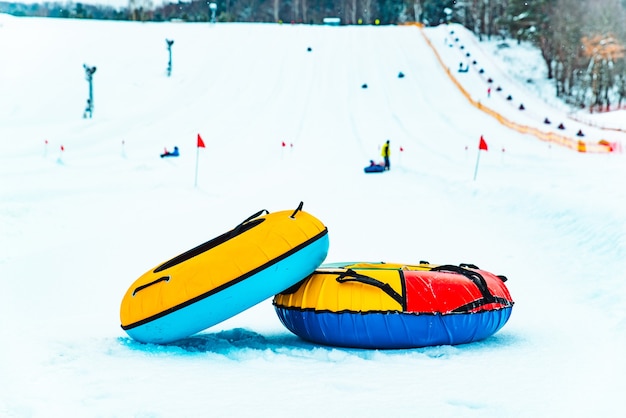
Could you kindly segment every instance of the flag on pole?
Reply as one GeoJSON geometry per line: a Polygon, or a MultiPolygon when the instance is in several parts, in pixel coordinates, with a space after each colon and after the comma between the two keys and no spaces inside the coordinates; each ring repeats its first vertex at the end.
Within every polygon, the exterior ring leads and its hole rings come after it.
{"type": "Polygon", "coordinates": [[[483,134],[482,136],[481,134],[479,143],[477,159],[475,168],[474,177],[474,182],[476,179],[481,151],[488,151],[488,147],[486,142],[484,139],[483,134]]]}
{"type": "Polygon", "coordinates": [[[197,135],[197,144],[196,161],[195,180],[194,187],[197,187],[198,170],[199,156],[199,149],[202,148],[206,148],[204,142],[199,133],[197,135]]]}
{"type": "Polygon", "coordinates": [[[62,145],[60,145],[60,149],[59,154],[57,159],[57,163],[59,164],[63,164],[63,154],[65,150],[65,147],[62,145]]]}
{"type": "Polygon", "coordinates": [[[205,148],[205,144],[203,140],[200,135],[199,133],[197,136],[197,148],[205,148]]]}

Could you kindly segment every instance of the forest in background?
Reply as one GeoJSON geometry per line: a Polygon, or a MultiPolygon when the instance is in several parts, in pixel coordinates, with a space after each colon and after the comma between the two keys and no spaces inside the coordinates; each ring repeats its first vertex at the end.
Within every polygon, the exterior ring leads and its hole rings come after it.
{"type": "MultiPolygon", "coordinates": [[[[626,0],[355,0],[215,0],[215,21],[220,22],[266,22],[304,24],[322,24],[326,17],[338,17],[343,25],[383,25],[419,22],[431,27],[448,22],[461,23],[480,38],[525,41],[530,42],[540,50],[547,69],[548,79],[553,80],[556,95],[570,105],[595,111],[615,109],[626,105],[626,0]]],[[[68,2],[46,2],[31,4],[0,2],[0,12],[20,16],[31,16],[63,18],[132,20],[143,21],[167,21],[210,22],[213,16],[208,1],[167,2],[157,5],[150,0],[128,0],[128,7],[116,8],[110,6],[68,2]]]]}

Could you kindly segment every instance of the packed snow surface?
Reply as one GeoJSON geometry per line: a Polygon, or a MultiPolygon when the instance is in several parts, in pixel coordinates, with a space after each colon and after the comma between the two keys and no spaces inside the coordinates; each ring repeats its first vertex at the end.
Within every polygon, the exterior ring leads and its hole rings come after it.
{"type": "Polygon", "coordinates": [[[541,74],[541,59],[528,48],[511,43],[504,58],[496,40],[480,42],[457,25],[422,30],[414,26],[321,27],[304,25],[139,23],[0,17],[0,335],[0,417],[204,417],[208,416],[337,417],[421,416],[448,417],[623,416],[626,388],[626,161],[623,153],[584,154],[510,130],[469,103],[444,68],[477,100],[522,124],[539,124],[547,116],[566,125],[568,136],[582,128],[586,140],[625,144],[625,113],[606,114],[592,127],[575,120],[547,91],[523,81],[541,74]],[[510,321],[494,336],[472,344],[401,350],[358,350],[319,346],[299,339],[281,325],[269,299],[197,335],[165,347],[134,342],[119,326],[119,306],[126,289],[145,271],[228,230],[259,210],[293,210],[300,203],[330,229],[328,262],[355,261],[450,264],[471,263],[505,276],[515,303],[510,321]],[[380,158],[380,145],[391,140],[391,172],[364,175],[363,166],[380,158]],[[89,91],[83,64],[97,68],[93,78],[94,118],[81,118],[89,91]],[[514,104],[488,89],[487,76],[514,98],[514,104]],[[167,39],[174,39],[172,75],[167,78],[167,39]],[[160,152],[178,145],[181,157],[162,160],[160,152]],[[457,73],[457,66],[475,57],[468,73],[457,73]],[[489,151],[477,150],[481,134],[489,151]],[[199,133],[207,148],[195,148],[199,133]]]}

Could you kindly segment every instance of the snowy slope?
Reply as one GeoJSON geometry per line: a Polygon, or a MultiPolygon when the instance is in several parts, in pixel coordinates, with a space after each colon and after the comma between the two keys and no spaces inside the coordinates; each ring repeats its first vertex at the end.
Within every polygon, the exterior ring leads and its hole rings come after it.
{"type": "MultiPolygon", "coordinates": [[[[626,340],[624,261],[626,254],[626,204],[624,155],[584,155],[511,131],[476,108],[453,85],[417,27],[333,27],[243,24],[200,24],[100,22],[13,18],[0,14],[0,229],[0,316],[0,415],[13,417],[88,416],[244,416],[373,416],[391,415],[460,416],[621,416],[626,340]],[[136,344],[119,327],[119,303],[128,286],[147,269],[229,229],[262,208],[275,211],[293,208],[302,200],[305,209],[328,225],[331,242],[327,262],[354,260],[448,263],[471,262],[510,279],[507,283],[516,303],[510,322],[495,336],[476,344],[395,351],[347,350],[311,345],[288,333],[274,314],[270,299],[180,344],[164,347],[136,344]],[[370,159],[380,159],[379,147],[388,138],[392,145],[392,171],[377,176],[361,172],[370,159]],[[94,78],[94,118],[81,119],[88,92],[82,64],[98,66],[94,78]],[[173,39],[173,77],[166,77],[166,38],[173,39]],[[477,179],[473,180],[480,134],[490,146],[481,156],[477,179]],[[160,151],[178,145],[183,155],[172,161],[158,158],[160,151]],[[198,153],[198,187],[194,187],[198,132],[208,146],[198,153]]],[[[450,28],[424,30],[448,65],[456,69],[458,58],[442,39],[450,28]]],[[[507,84],[532,109],[546,103],[522,88],[507,84]]],[[[463,85],[483,95],[486,87],[477,80],[463,85]]],[[[492,99],[494,107],[506,113],[506,104],[492,99]]]]}

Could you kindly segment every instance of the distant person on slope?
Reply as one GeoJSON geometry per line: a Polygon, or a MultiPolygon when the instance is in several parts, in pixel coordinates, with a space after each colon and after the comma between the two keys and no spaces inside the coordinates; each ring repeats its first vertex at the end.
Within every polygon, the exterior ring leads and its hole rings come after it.
{"type": "Polygon", "coordinates": [[[390,140],[387,140],[383,146],[382,149],[381,154],[384,159],[384,170],[390,170],[390,158],[389,160],[390,154],[390,140]]]}
{"type": "Polygon", "coordinates": [[[177,157],[181,154],[179,154],[179,150],[177,146],[175,146],[173,151],[171,152],[166,149],[165,149],[164,153],[160,155],[162,157],[160,158],[167,157],[177,157]]]}

